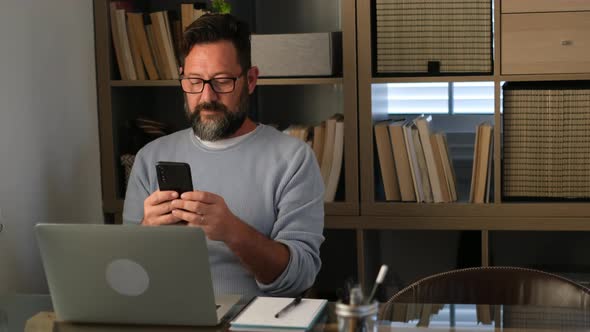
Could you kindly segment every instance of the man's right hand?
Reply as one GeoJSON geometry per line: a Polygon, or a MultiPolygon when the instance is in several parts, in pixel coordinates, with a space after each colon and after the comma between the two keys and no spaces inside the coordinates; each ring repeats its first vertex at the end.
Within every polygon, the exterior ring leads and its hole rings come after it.
{"type": "Polygon", "coordinates": [[[182,220],[171,214],[171,201],[179,197],[175,191],[163,191],[157,190],[145,199],[144,204],[144,217],[141,224],[147,226],[170,225],[182,220]]]}

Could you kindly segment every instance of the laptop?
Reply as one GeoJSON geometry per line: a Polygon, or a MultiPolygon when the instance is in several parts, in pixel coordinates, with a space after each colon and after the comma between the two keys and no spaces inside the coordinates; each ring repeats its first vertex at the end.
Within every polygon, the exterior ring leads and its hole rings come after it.
{"type": "Polygon", "coordinates": [[[59,321],[97,323],[213,326],[221,323],[222,319],[239,300],[241,296],[231,295],[214,297],[205,233],[199,228],[176,226],[146,227],[134,225],[56,224],[37,224],[35,228],[54,310],[59,321]]]}

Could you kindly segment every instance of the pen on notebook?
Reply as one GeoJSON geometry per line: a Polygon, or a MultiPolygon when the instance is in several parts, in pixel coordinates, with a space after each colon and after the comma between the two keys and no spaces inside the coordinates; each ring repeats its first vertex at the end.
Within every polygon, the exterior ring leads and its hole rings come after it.
{"type": "Polygon", "coordinates": [[[365,304],[370,304],[372,301],[378,287],[383,281],[387,272],[388,268],[388,266],[386,265],[382,265],[380,269],[375,283],[369,296],[366,300],[365,304]]]}
{"type": "Polygon", "coordinates": [[[296,306],[302,301],[302,297],[300,296],[299,296],[294,299],[282,309],[277,313],[275,314],[275,318],[279,318],[282,314],[283,315],[292,308],[296,306]]]}

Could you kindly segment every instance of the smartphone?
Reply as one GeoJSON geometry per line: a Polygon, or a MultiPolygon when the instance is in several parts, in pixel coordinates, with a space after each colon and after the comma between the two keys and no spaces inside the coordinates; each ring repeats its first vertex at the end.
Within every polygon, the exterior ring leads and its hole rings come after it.
{"type": "Polygon", "coordinates": [[[175,191],[180,195],[185,192],[193,191],[192,178],[189,164],[181,162],[159,161],[156,165],[157,176],[159,187],[161,191],[175,191]]]}

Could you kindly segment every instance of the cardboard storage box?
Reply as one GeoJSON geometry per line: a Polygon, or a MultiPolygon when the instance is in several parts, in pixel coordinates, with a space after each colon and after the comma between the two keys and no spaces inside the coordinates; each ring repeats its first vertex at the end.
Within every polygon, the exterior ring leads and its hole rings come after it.
{"type": "Polygon", "coordinates": [[[260,68],[260,77],[279,77],[332,76],[341,74],[342,60],[341,32],[328,32],[324,33],[275,34],[252,35],[251,43],[252,47],[252,63],[260,68]]]}

